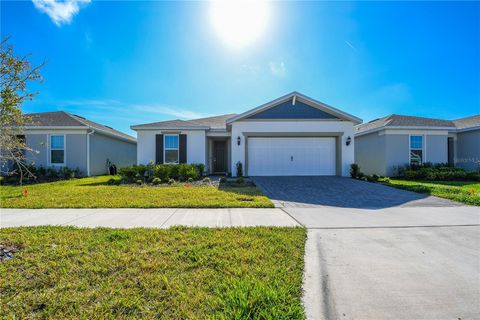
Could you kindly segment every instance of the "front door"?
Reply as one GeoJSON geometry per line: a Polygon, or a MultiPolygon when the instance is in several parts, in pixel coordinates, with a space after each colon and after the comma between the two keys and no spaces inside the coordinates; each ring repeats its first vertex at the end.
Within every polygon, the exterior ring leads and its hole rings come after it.
{"type": "Polygon", "coordinates": [[[214,141],[213,159],[213,163],[214,173],[225,173],[226,171],[226,141],[214,141]]]}

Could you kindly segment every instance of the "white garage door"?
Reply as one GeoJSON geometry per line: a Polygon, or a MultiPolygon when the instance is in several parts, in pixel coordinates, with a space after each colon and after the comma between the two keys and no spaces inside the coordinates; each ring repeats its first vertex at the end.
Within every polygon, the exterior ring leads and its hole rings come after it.
{"type": "Polygon", "coordinates": [[[313,175],[336,175],[335,138],[331,137],[305,138],[279,138],[271,137],[253,138],[248,138],[248,175],[253,176],[285,176],[296,175],[300,176],[313,175]]]}

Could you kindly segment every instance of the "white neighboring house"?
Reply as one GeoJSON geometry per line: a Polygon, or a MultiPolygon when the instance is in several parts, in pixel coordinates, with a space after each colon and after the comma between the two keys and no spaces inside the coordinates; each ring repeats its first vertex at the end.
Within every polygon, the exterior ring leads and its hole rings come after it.
{"type": "Polygon", "coordinates": [[[67,167],[80,170],[82,175],[90,176],[108,174],[107,159],[119,168],[136,164],[136,139],[110,127],[96,123],[79,116],[62,111],[57,112],[49,112],[26,114],[32,119],[32,123],[26,125],[23,137],[28,147],[35,151],[26,155],[28,163],[34,163],[36,167],[67,167]]]}
{"type": "Polygon", "coordinates": [[[272,101],[238,115],[231,114],[185,121],[175,120],[136,125],[130,127],[137,132],[138,145],[137,152],[137,163],[146,164],[152,161],[156,163],[204,163],[209,174],[228,174],[236,175],[236,163],[241,162],[243,169],[243,174],[249,176],[299,176],[328,175],[349,176],[349,165],[354,162],[354,125],[360,124],[363,120],[297,92],[293,92],[272,101]]]}
{"type": "Polygon", "coordinates": [[[409,164],[436,163],[446,163],[470,170],[480,170],[480,114],[455,120],[446,120],[394,114],[356,126],[355,139],[356,143],[355,154],[355,161],[360,167],[361,171],[367,174],[374,174],[388,176],[393,176],[397,174],[397,168],[409,164]]]}

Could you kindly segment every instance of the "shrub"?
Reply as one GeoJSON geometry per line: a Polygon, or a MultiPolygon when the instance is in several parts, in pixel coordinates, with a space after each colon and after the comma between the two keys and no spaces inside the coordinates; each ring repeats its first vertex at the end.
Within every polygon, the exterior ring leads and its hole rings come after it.
{"type": "Polygon", "coordinates": [[[199,174],[197,168],[193,165],[183,164],[179,164],[178,167],[178,179],[181,181],[186,181],[192,179],[192,181],[198,179],[200,175],[199,174]]]}
{"type": "Polygon", "coordinates": [[[226,177],[222,177],[219,179],[219,183],[226,183],[227,182],[227,178],[226,177]]]}
{"type": "Polygon", "coordinates": [[[194,164],[190,164],[195,167],[198,173],[199,178],[200,177],[204,175],[205,167],[205,165],[201,163],[192,163],[194,164]]]}
{"type": "Polygon", "coordinates": [[[239,177],[236,179],[236,183],[239,184],[243,184],[245,183],[245,179],[243,177],[239,177]]]}
{"type": "Polygon", "coordinates": [[[135,183],[138,185],[142,185],[143,183],[143,181],[139,179],[138,181],[137,179],[135,183]]]}
{"type": "Polygon", "coordinates": [[[175,184],[176,181],[173,179],[169,179],[168,182],[169,185],[171,185],[175,184]]]}
{"type": "Polygon", "coordinates": [[[242,177],[243,175],[243,166],[241,162],[239,160],[236,164],[236,176],[238,177],[242,177]]]}
{"type": "Polygon", "coordinates": [[[202,181],[205,183],[210,183],[211,181],[212,180],[208,177],[205,177],[202,181]]]}
{"type": "Polygon", "coordinates": [[[441,166],[429,164],[425,166],[406,166],[402,176],[404,178],[408,180],[419,180],[442,181],[463,180],[467,180],[478,181],[480,176],[480,172],[470,171],[463,170],[465,169],[448,166],[441,166]]]}
{"type": "Polygon", "coordinates": [[[194,182],[194,179],[192,178],[188,178],[187,182],[188,181],[190,183],[194,182]]]}
{"type": "Polygon", "coordinates": [[[153,177],[152,183],[155,185],[157,185],[161,183],[161,179],[157,177],[155,177],[154,179],[153,177]]]}
{"type": "Polygon", "coordinates": [[[0,185],[4,185],[5,181],[5,177],[1,176],[0,177],[0,185]]]}
{"type": "Polygon", "coordinates": [[[116,181],[114,178],[110,178],[107,182],[108,185],[114,185],[116,181]]]}
{"type": "Polygon", "coordinates": [[[358,164],[352,163],[350,166],[350,174],[351,178],[356,179],[362,178],[360,176],[360,168],[358,164]]]}

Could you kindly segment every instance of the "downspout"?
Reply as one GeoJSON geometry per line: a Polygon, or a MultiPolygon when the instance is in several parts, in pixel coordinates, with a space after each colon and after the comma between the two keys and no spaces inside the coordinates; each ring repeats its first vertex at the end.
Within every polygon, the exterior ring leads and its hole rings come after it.
{"type": "Polygon", "coordinates": [[[89,133],[87,130],[87,164],[87,176],[90,176],[90,135],[94,134],[96,130],[90,129],[89,133]]]}

